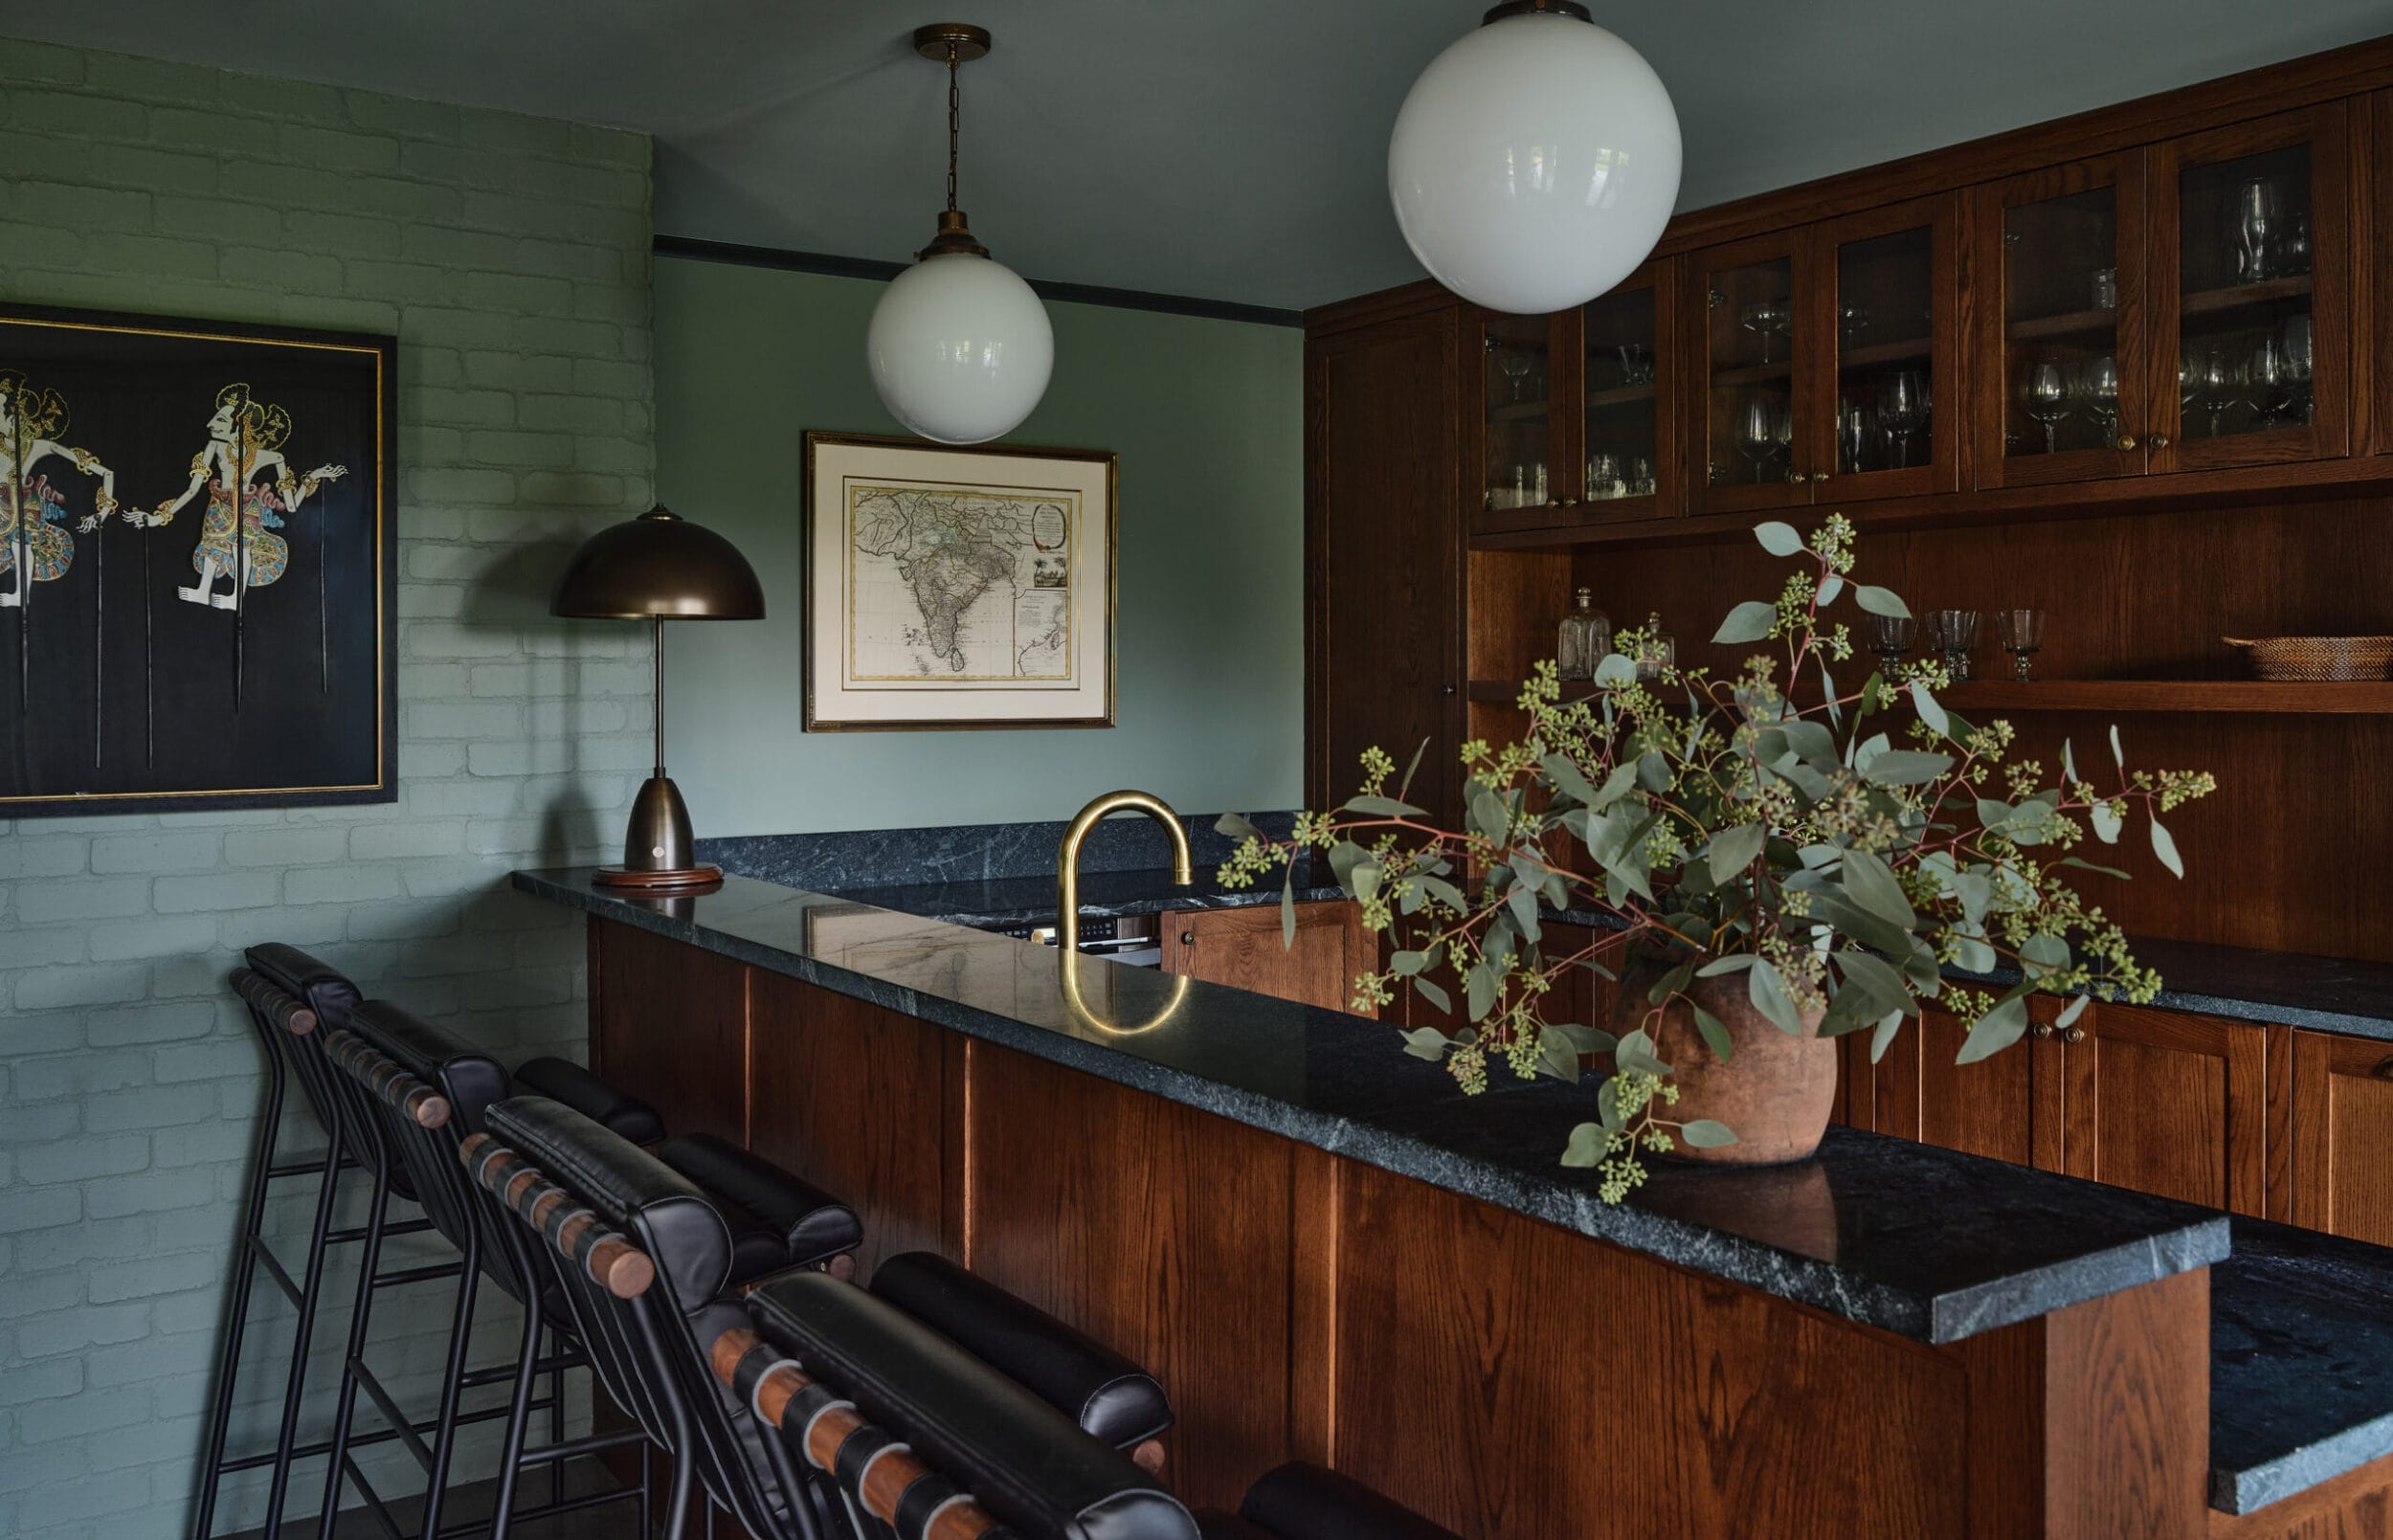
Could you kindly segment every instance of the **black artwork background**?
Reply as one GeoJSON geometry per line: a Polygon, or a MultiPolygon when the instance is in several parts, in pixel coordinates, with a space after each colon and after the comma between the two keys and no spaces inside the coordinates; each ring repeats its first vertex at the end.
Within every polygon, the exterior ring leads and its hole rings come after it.
{"type": "Polygon", "coordinates": [[[206,520],[204,488],[162,529],[133,529],[119,517],[82,533],[100,481],[55,456],[34,467],[64,491],[75,558],[63,577],[31,585],[32,610],[0,609],[0,815],[388,799],[392,793],[388,739],[387,571],[377,571],[395,552],[388,450],[392,354],[386,340],[280,331],[305,343],[88,329],[100,325],[214,330],[211,324],[78,315],[79,326],[33,324],[0,313],[0,365],[64,397],[73,415],[56,442],[88,451],[115,471],[120,508],[145,512],[182,494],[224,385],[246,383],[256,402],[283,407],[294,424],[280,449],[295,478],[329,463],[347,469],[283,519],[289,564],[278,582],[248,590],[241,622],[242,687],[235,709],[235,614],[181,600],[174,591],[197,582],[192,561],[206,520]],[[30,620],[30,698],[20,696],[21,619],[30,620]],[[145,544],[153,688],[145,692],[145,544]],[[319,562],[324,601],[320,688],[319,562]],[[102,693],[93,693],[96,635],[102,693]]]}

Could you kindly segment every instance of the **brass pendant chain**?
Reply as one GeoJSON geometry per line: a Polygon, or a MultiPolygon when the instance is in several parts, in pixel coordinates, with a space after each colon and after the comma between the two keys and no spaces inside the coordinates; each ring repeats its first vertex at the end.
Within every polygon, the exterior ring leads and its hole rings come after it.
{"type": "Polygon", "coordinates": [[[947,209],[950,213],[958,210],[957,158],[960,114],[960,101],[958,82],[958,48],[952,40],[947,44],[946,58],[950,76],[948,127],[950,151],[947,183],[947,209]]]}

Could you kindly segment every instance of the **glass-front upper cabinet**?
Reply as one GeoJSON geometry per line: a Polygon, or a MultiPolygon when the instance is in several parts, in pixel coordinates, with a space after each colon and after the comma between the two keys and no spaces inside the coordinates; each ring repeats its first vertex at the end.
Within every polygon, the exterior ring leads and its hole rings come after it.
{"type": "Polygon", "coordinates": [[[1810,502],[1812,471],[1829,468],[1816,457],[1823,424],[1814,424],[1816,391],[1801,388],[1817,343],[1800,299],[1812,293],[1809,246],[1800,231],[1711,248],[1692,257],[1690,289],[1700,306],[1694,373],[1688,390],[1691,512],[1731,512],[1810,502]]]}
{"type": "Polygon", "coordinates": [[[2349,123],[2343,103],[2331,104],[2167,142],[2151,149],[2151,253],[2148,292],[2158,319],[2151,388],[2156,397],[2152,471],[2183,470],[2341,455],[2349,447],[2347,326],[2349,123]]]}
{"type": "Polygon", "coordinates": [[[1484,313],[1479,319],[1479,361],[1483,406],[1479,417],[1482,475],[1480,508],[1491,513],[1530,516],[1500,521],[1531,527],[1547,521],[1537,516],[1560,504],[1566,494],[1576,498],[1575,470],[1562,453],[1565,423],[1558,417],[1555,404],[1572,399],[1571,370],[1577,362],[1555,317],[1484,313]]]}
{"type": "Polygon", "coordinates": [[[2144,169],[2141,150],[2018,176],[1979,190],[1977,302],[1977,480],[1980,486],[2021,485],[2138,474],[2145,469],[2144,436],[2155,431],[2157,415],[2149,386],[2150,361],[2144,331],[2144,169]]]}
{"type": "Polygon", "coordinates": [[[1579,441],[1581,518],[1603,521],[1667,516],[1677,509],[1679,485],[1671,474],[1676,456],[1674,413],[1666,410],[1673,370],[1670,350],[1675,289],[1663,281],[1664,266],[1655,263],[1640,270],[1616,288],[1582,307],[1579,318],[1581,414],[1579,441]]]}
{"type": "Polygon", "coordinates": [[[1813,428],[1829,435],[1807,455],[1809,479],[1829,483],[1822,496],[1837,500],[1951,491],[1958,485],[1958,425],[1964,416],[1954,372],[1957,349],[1957,202],[1935,197],[1881,209],[1815,227],[1814,245],[1822,277],[1813,329],[1832,362],[1826,405],[1810,413],[1813,428]]]}

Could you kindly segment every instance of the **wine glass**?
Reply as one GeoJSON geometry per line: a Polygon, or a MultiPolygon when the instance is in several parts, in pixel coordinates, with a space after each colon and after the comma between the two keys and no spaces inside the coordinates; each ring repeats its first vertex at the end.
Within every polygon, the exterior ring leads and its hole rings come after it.
{"type": "Polygon", "coordinates": [[[2086,402],[2091,413],[2102,423],[2104,442],[2109,443],[2116,439],[2117,407],[2120,381],[2116,359],[2112,354],[2103,354],[2090,361],[2081,370],[2078,381],[2079,392],[2086,402]]]}
{"type": "Polygon", "coordinates": [[[1583,496],[1590,501],[1611,499],[1623,495],[1620,463],[1617,457],[1608,453],[1595,453],[1588,458],[1583,496]]]}
{"type": "Polygon", "coordinates": [[[1515,404],[1521,402],[1523,383],[1531,368],[1531,361],[1524,350],[1504,347],[1497,354],[1498,368],[1510,383],[1510,401],[1515,404]]]}
{"type": "Polygon", "coordinates": [[[2313,245],[2308,215],[2303,212],[2295,209],[2286,217],[2284,232],[2277,241],[2273,260],[2274,272],[2287,277],[2309,273],[2312,269],[2313,245]]]}
{"type": "Polygon", "coordinates": [[[1859,473],[1865,469],[1866,451],[1875,425],[1874,417],[1870,411],[1848,396],[1840,395],[1838,415],[1838,438],[1842,472],[1848,474],[1859,473]]]}
{"type": "Polygon", "coordinates": [[[1877,403],[1879,425],[1894,453],[1896,467],[1907,467],[1911,437],[1927,422],[1924,379],[1917,369],[1902,369],[1890,374],[1881,385],[1877,403]]]}
{"type": "Polygon", "coordinates": [[[1997,613],[1999,636],[2002,648],[2014,656],[2013,679],[2024,683],[2030,679],[2030,658],[2041,649],[2045,619],[2044,611],[2031,608],[2002,610],[1997,613]]]}
{"type": "Polygon", "coordinates": [[[2288,375],[2296,405],[2305,425],[2313,418],[2314,325],[2312,316],[2306,312],[2288,317],[2283,327],[2288,375]]]}
{"type": "Polygon", "coordinates": [[[1640,386],[1652,383],[1655,379],[1656,366],[1652,349],[1644,345],[1632,343],[1621,345],[1617,350],[1623,386],[1640,386]]]}
{"type": "Polygon", "coordinates": [[[2248,177],[2238,188],[2231,202],[2230,228],[2237,257],[2239,278],[2248,282],[2262,281],[2271,275],[2273,244],[2282,233],[2282,198],[2276,184],[2264,176],[2248,177]]]}
{"type": "Polygon", "coordinates": [[[2057,426],[2070,413],[2069,391],[2066,371],[2058,362],[2046,360],[2031,366],[2024,387],[2024,404],[2027,414],[2044,427],[2046,454],[2057,451],[2057,426]]]}
{"type": "Polygon", "coordinates": [[[1771,337],[1775,334],[1787,332],[1791,324],[1791,308],[1785,300],[1766,299],[1749,302],[1742,307],[1739,319],[1744,329],[1756,333],[1760,341],[1762,364],[1772,362],[1771,337]]]}
{"type": "Polygon", "coordinates": [[[1915,642],[1918,622],[1912,616],[1870,614],[1867,616],[1869,646],[1880,658],[1880,672],[1890,679],[1903,657],[1915,642]]]}
{"type": "Polygon", "coordinates": [[[1870,324],[1870,314],[1867,308],[1857,304],[1845,304],[1840,311],[1840,329],[1843,342],[1848,347],[1854,345],[1859,335],[1867,329],[1870,324]]]}
{"type": "Polygon", "coordinates": [[[2245,398],[2254,413],[2254,428],[2276,426],[2293,403],[2294,395],[2290,360],[2284,340],[2275,332],[2262,335],[2245,368],[2245,398]]]}
{"type": "Polygon", "coordinates": [[[1736,446],[1738,453],[1753,464],[1755,482],[1765,480],[1765,465],[1776,454],[1781,441],[1780,423],[1788,414],[1785,403],[1768,394],[1756,392],[1746,397],[1739,410],[1736,427],[1736,446]]]}
{"type": "Polygon", "coordinates": [[[2208,435],[2214,437],[2222,434],[2224,413],[2243,398],[2243,368],[2222,348],[2211,348],[2203,356],[2197,381],[2200,403],[2208,413],[2208,435]]]}
{"type": "Polygon", "coordinates": [[[1976,643],[1979,617],[1978,612],[1963,610],[1936,610],[1930,613],[1927,625],[1930,646],[1943,654],[1949,675],[1954,682],[1964,682],[1972,679],[1970,655],[1976,643]]]}

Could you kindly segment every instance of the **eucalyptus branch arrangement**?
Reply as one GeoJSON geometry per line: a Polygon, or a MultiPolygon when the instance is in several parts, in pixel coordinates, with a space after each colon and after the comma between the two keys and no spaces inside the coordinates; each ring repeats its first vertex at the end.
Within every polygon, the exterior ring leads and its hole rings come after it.
{"type": "Polygon", "coordinates": [[[1763,548],[1797,565],[1776,600],[1736,604],[1712,640],[1757,648],[1732,680],[1666,664],[1643,631],[1622,632],[1581,699],[1566,700],[1553,663],[1540,663],[1519,697],[1529,734],[1511,745],[1463,744],[1465,827],[1448,830],[1405,798],[1420,752],[1401,777],[1384,750],[1365,752],[1363,790],[1334,812],[1302,815],[1287,840],[1273,841],[1235,815],[1221,827],[1243,840],[1220,871],[1225,886],[1244,886],[1284,868],[1283,926],[1293,934],[1292,859],[1318,850],[1373,931],[1391,937],[1387,968],[1355,976],[1353,1007],[1373,1011],[1408,988],[1446,1014],[1462,993],[1461,1030],[1403,1033],[1407,1052],[1443,1062],[1466,1093],[1484,1090],[1496,1059],[1515,1074],[1578,1081],[1583,1055],[1611,1054],[1615,1068],[1561,1154],[1564,1165],[1600,1168],[1602,1196],[1616,1202],[1646,1175],[1642,1153],[1733,1145],[1736,1131],[1711,1119],[1675,1119],[1678,1070],[1656,1045],[1666,1011],[1691,1012],[1703,1051],[1726,1062],[1733,1042],[1715,1007],[1739,971],[1750,1007],[1787,1035],[1871,1032],[1873,1060],[1929,999],[1968,1025],[1960,1062],[1987,1058],[2024,1036],[2031,992],[2074,994],[2058,1016],[2066,1027],[2093,996],[2149,1001],[2160,980],[2135,962],[2123,933],[2070,885],[2075,871],[2127,875],[2080,857],[2087,837],[2111,845],[2138,818],[2161,865],[2182,877],[2180,853],[2158,816],[2214,789],[2209,773],[2127,770],[2116,727],[2109,735],[2115,774],[2098,791],[2064,743],[2057,777],[2032,760],[2010,760],[2010,724],[1971,725],[1936,703],[1946,674],[1932,658],[1841,688],[1835,674],[1853,655],[1847,627],[1827,617],[1840,599],[1874,614],[1909,614],[1893,591],[1851,581],[1853,529],[1836,515],[1805,536],[1782,522],[1756,529],[1763,548]],[[1618,1037],[1550,1008],[1577,968],[1614,979],[1601,955],[1640,958],[1638,1025],[1618,1037]],[[2021,977],[2007,988],[1950,983],[1946,970],[1985,975],[2008,961],[2021,977]],[[1587,944],[1546,945],[1556,915],[1592,927],[1587,944]]]}

